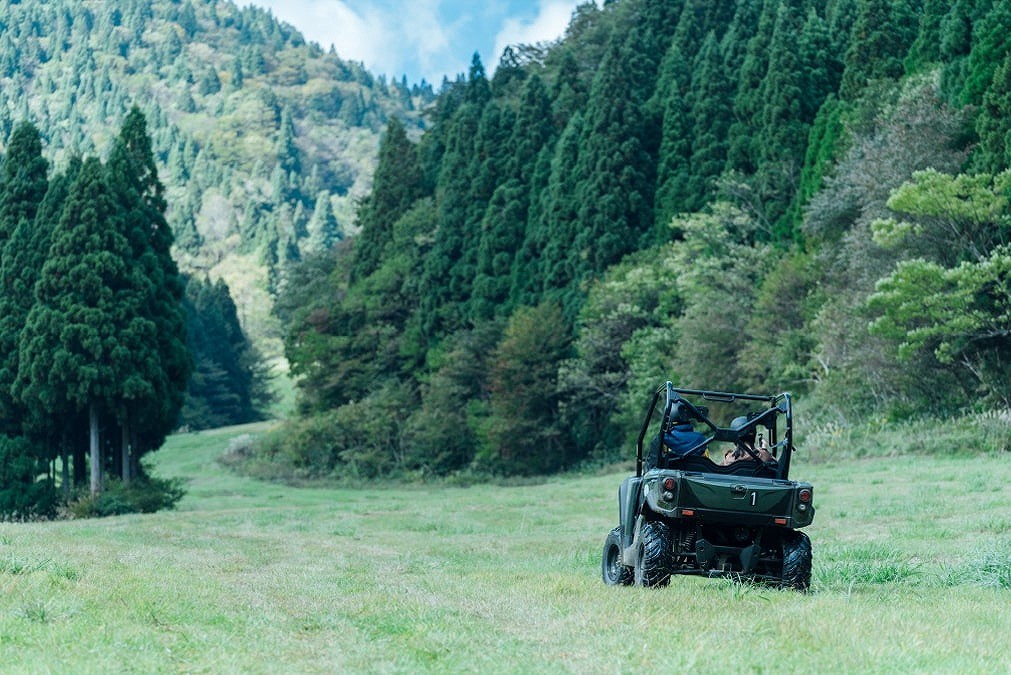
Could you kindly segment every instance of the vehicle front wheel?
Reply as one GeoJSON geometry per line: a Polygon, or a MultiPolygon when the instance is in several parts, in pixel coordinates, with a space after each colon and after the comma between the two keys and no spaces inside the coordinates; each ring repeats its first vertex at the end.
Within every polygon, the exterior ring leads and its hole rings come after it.
{"type": "Polygon", "coordinates": [[[621,558],[621,528],[616,526],[608,535],[605,541],[602,556],[602,577],[605,584],[610,585],[630,585],[633,580],[633,572],[632,567],[623,564],[621,558]]]}
{"type": "Polygon", "coordinates": [[[804,532],[793,531],[784,534],[782,546],[783,558],[782,583],[784,587],[792,588],[801,591],[809,590],[811,578],[813,556],[811,543],[809,538],[804,532]]]}
{"type": "Polygon", "coordinates": [[[647,521],[642,524],[640,536],[637,559],[634,568],[634,581],[636,585],[650,587],[666,586],[669,582],[673,564],[672,555],[672,540],[669,527],[665,523],[658,521],[647,521]]]}

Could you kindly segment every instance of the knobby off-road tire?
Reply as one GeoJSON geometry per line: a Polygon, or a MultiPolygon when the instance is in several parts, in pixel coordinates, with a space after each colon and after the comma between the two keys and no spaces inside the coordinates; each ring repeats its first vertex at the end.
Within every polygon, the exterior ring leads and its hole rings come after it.
{"type": "Polygon", "coordinates": [[[805,533],[797,531],[784,533],[782,548],[783,548],[783,555],[782,586],[801,591],[809,590],[811,578],[812,564],[812,548],[810,540],[805,533]]]}
{"type": "Polygon", "coordinates": [[[656,521],[645,521],[641,529],[637,560],[634,570],[634,583],[639,586],[652,587],[666,586],[669,582],[673,565],[672,542],[670,530],[665,523],[656,521]]]}
{"type": "Polygon", "coordinates": [[[621,527],[616,527],[608,534],[603,548],[602,559],[602,577],[605,584],[610,585],[630,585],[633,580],[633,567],[622,564],[621,559],[621,527]]]}

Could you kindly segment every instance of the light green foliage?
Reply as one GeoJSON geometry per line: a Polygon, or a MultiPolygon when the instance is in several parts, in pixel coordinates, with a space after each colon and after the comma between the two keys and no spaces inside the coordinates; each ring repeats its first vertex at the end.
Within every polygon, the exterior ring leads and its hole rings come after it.
{"type": "Polygon", "coordinates": [[[757,225],[747,214],[727,203],[716,203],[708,212],[675,219],[672,226],[683,233],[683,241],[675,245],[675,254],[680,264],[680,271],[675,282],[685,305],[683,314],[677,321],[678,338],[677,347],[670,356],[672,370],[682,376],[682,386],[734,390],[747,382],[740,354],[745,345],[745,330],[751,320],[756,292],[764,272],[763,261],[771,249],[754,243],[757,225]]]}
{"type": "Polygon", "coordinates": [[[933,170],[914,174],[913,180],[895,192],[888,206],[910,220],[887,219],[874,223],[875,240],[896,250],[903,249],[908,256],[921,256],[900,262],[894,272],[879,281],[875,293],[868,298],[868,306],[876,315],[870,330],[897,343],[899,356],[907,358],[921,350],[931,351],[941,364],[957,363],[982,384],[984,391],[1006,401],[1005,362],[1011,328],[1011,249],[1008,244],[1007,192],[1011,174],[1006,172],[996,176],[945,175],[933,170]]]}
{"type": "Polygon", "coordinates": [[[562,418],[570,440],[582,454],[598,459],[614,459],[640,425],[644,400],[657,383],[679,374],[670,370],[677,337],[675,317],[681,313],[682,301],[675,281],[682,270],[681,261],[675,256],[671,245],[663,245],[642,251],[610,269],[606,277],[592,287],[578,319],[573,358],[562,362],[559,368],[559,385],[563,391],[562,418]]]}

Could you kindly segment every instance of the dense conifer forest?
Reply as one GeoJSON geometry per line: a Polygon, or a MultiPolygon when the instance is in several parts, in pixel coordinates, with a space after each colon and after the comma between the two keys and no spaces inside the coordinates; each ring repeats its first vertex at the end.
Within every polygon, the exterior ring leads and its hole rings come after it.
{"type": "Polygon", "coordinates": [[[580,6],[559,43],[507,50],[490,78],[477,55],[467,77],[442,88],[432,110],[430,126],[416,143],[393,118],[384,134],[372,193],[358,211],[359,237],[303,262],[279,300],[289,329],[285,352],[300,386],[300,417],[252,455],[297,476],[541,474],[626,457],[650,391],[668,378],[688,387],[793,392],[811,411],[810,423],[845,425],[1006,409],[1011,401],[1008,222],[1011,2],[1000,0],[755,0],[622,0],[580,6]]]}
{"type": "MultiPolygon", "coordinates": [[[[186,315],[187,372],[177,371],[164,410],[152,410],[150,450],[181,418],[201,427],[255,419],[265,409],[266,357],[283,356],[298,387],[297,413],[276,433],[244,451],[248,466],[274,477],[352,479],[386,477],[537,475],[626,457],[650,391],[667,378],[690,387],[793,392],[820,423],[841,425],[1006,410],[1011,400],[1008,198],[1011,185],[1011,0],[619,0],[578,6],[564,36],[555,43],[509,47],[490,76],[476,53],[469,72],[439,87],[384,81],[310,43],[265,12],[216,1],[0,2],[0,128],[7,172],[16,153],[27,153],[19,168],[34,166],[37,185],[21,187],[5,172],[0,212],[8,248],[22,237],[53,237],[55,225],[117,220],[117,140],[108,126],[145,118],[149,132],[148,189],[172,234],[137,274],[166,273],[170,243],[179,282],[155,283],[159,303],[173,297],[186,315]],[[90,193],[80,214],[69,209],[92,175],[108,186],[110,205],[90,193]],[[24,121],[35,125],[43,150],[18,149],[24,121]]],[[[5,471],[19,471],[25,490],[58,483],[54,467],[70,465],[76,481],[86,466],[26,450],[27,437],[7,428],[5,471]]],[[[89,398],[80,378],[68,377],[46,401],[84,416],[89,398]]],[[[23,247],[49,254],[9,268],[39,274],[65,255],[55,241],[23,247]]],[[[3,405],[24,405],[29,386],[7,359],[3,405]]],[[[36,304],[8,311],[28,313],[61,285],[25,278],[36,304]]],[[[29,336],[4,329],[0,337],[34,359],[29,336]]],[[[110,402],[106,414],[133,420],[110,402]]]]}

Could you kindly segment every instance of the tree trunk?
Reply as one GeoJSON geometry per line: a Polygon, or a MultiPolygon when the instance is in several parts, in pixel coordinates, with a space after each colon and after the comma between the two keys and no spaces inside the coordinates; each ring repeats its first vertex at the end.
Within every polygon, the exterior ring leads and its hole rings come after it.
{"type": "Polygon", "coordinates": [[[131,447],[131,436],[129,432],[129,424],[125,422],[121,425],[121,462],[122,480],[124,484],[130,483],[132,476],[131,447]]]}
{"type": "Polygon", "coordinates": [[[76,487],[83,487],[85,480],[85,476],[87,469],[86,456],[86,452],[82,443],[76,443],[73,449],[73,485],[76,487]]]}
{"type": "Polygon", "coordinates": [[[65,501],[69,501],[71,488],[69,466],[70,459],[67,447],[66,438],[64,437],[61,447],[62,469],[62,492],[65,501]]]}
{"type": "Polygon", "coordinates": [[[90,471],[90,491],[93,496],[97,494],[101,491],[102,466],[101,451],[99,440],[99,424],[97,408],[93,402],[89,407],[90,449],[90,458],[91,462],[90,471]]]}

